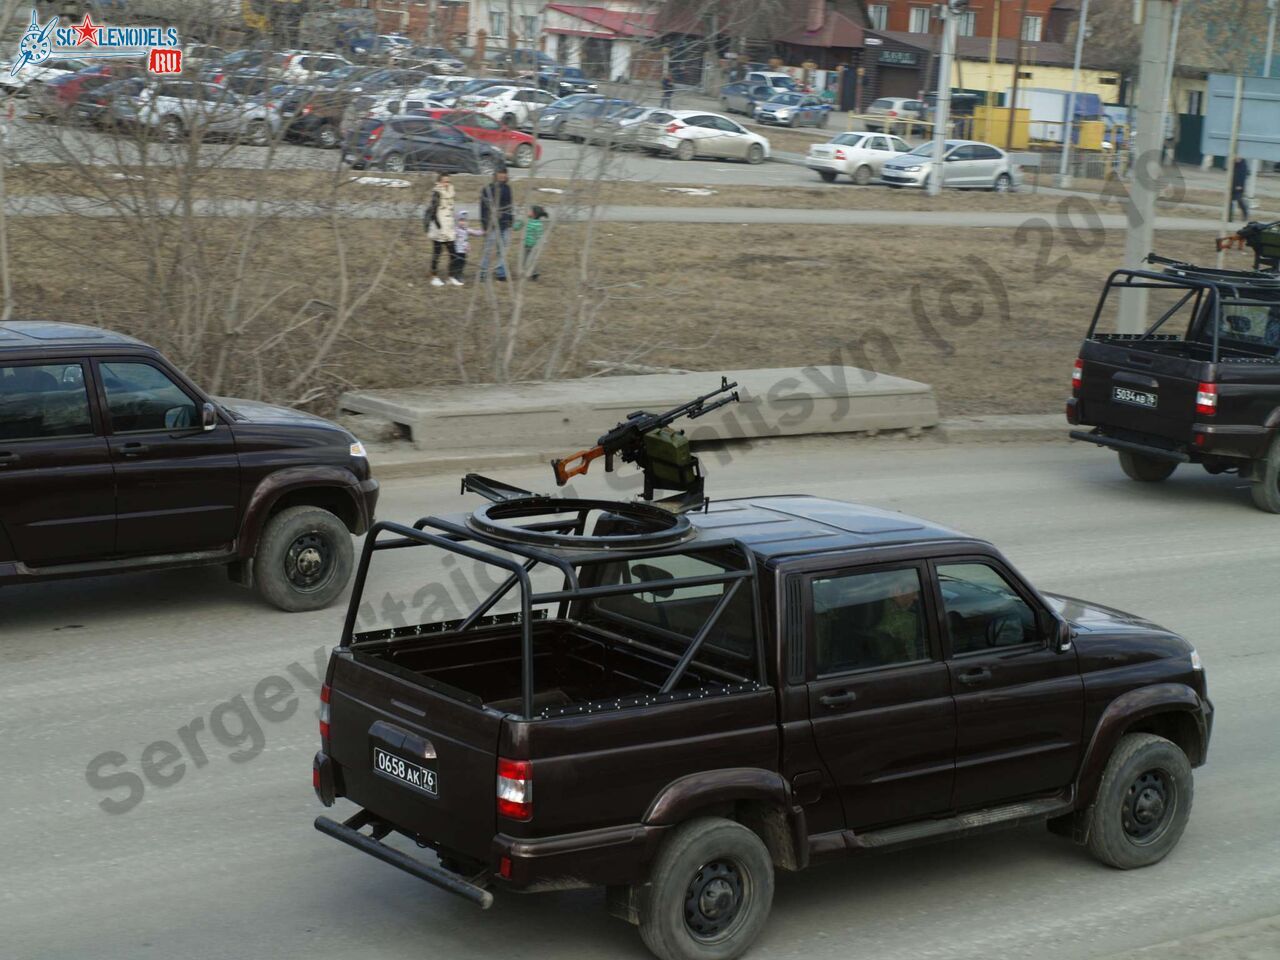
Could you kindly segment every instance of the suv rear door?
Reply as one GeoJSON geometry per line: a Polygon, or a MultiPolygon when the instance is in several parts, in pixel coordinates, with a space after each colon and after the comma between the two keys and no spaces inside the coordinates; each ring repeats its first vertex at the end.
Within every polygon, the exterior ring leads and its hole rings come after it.
{"type": "Polygon", "coordinates": [[[0,361],[0,525],[7,533],[17,561],[34,566],[100,559],[112,554],[115,536],[115,490],[110,452],[86,387],[88,361],[81,359],[0,361]]]}
{"type": "Polygon", "coordinates": [[[838,568],[811,574],[805,581],[808,644],[807,667],[810,720],[818,750],[839,792],[847,827],[857,830],[943,813],[950,809],[954,778],[956,718],[947,665],[943,662],[925,564],[917,562],[838,568]]]}
{"type": "Polygon", "coordinates": [[[115,468],[116,490],[116,554],[123,556],[140,556],[211,550],[232,544],[237,534],[239,515],[239,465],[232,429],[220,419],[212,430],[201,429],[203,399],[153,358],[138,356],[97,358],[94,367],[108,429],[107,440],[115,468]]]}
{"type": "Polygon", "coordinates": [[[1080,758],[1084,710],[1083,685],[1074,651],[1059,652],[1052,645],[1047,612],[1036,597],[1012,572],[990,556],[944,558],[931,563],[938,595],[936,601],[948,652],[947,664],[955,694],[957,732],[954,806],[958,809],[982,807],[1013,799],[1057,791],[1071,783],[1080,758]]]}

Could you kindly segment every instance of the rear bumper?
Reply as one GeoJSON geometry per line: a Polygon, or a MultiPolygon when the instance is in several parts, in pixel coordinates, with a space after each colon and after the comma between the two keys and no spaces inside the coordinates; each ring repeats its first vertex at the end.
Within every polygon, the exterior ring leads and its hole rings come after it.
{"type": "Polygon", "coordinates": [[[317,830],[399,869],[469,901],[485,910],[493,905],[493,893],[472,879],[464,878],[440,867],[423,862],[381,842],[393,829],[390,824],[378,819],[365,810],[361,811],[341,824],[327,817],[317,817],[314,823],[317,830]],[[369,835],[359,831],[365,826],[372,827],[369,835]]]}
{"type": "Polygon", "coordinates": [[[1243,460],[1248,461],[1263,459],[1267,456],[1274,432],[1266,426],[1247,424],[1216,424],[1200,422],[1190,423],[1190,441],[1125,429],[1108,424],[1095,424],[1082,410],[1078,401],[1068,401],[1067,418],[1070,423],[1095,427],[1091,432],[1074,431],[1070,434],[1072,438],[1119,450],[1126,450],[1159,459],[1177,462],[1201,462],[1207,459],[1243,460]]]}
{"type": "Polygon", "coordinates": [[[1139,442],[1111,437],[1096,430],[1088,433],[1081,431],[1071,431],[1069,435],[1071,439],[1093,443],[1097,445],[1123,451],[1138,453],[1151,458],[1180,463],[1190,462],[1191,458],[1188,454],[1178,451],[1139,442]]]}
{"type": "Polygon", "coordinates": [[[492,861],[498,867],[496,880],[515,890],[530,892],[581,887],[621,885],[639,882],[647,875],[648,866],[668,828],[664,826],[637,824],[619,826],[537,839],[516,838],[501,834],[495,837],[492,849],[492,861]]]}

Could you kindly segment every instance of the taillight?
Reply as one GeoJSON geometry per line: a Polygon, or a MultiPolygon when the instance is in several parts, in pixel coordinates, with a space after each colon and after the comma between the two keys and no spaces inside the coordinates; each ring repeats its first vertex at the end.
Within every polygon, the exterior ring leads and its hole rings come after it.
{"type": "Polygon", "coordinates": [[[533,811],[532,780],[532,765],[530,761],[521,761],[499,758],[497,769],[497,815],[513,820],[528,821],[532,819],[533,811]]]}
{"type": "Polygon", "coordinates": [[[313,112],[313,106],[309,104],[302,108],[301,112],[304,116],[309,114],[313,112]]]}
{"type": "Polygon", "coordinates": [[[898,115],[897,110],[889,110],[886,115],[889,117],[897,117],[898,115]]]}
{"type": "Polygon", "coordinates": [[[672,122],[666,126],[665,131],[670,134],[673,134],[681,130],[682,124],[678,122],[672,122]]]}
{"type": "Polygon", "coordinates": [[[834,153],[834,159],[841,160],[845,160],[846,156],[843,150],[837,148],[834,153]]]}
{"type": "Polygon", "coordinates": [[[372,145],[380,138],[384,131],[384,126],[379,125],[370,132],[367,139],[367,145],[372,145]]]}
{"type": "Polygon", "coordinates": [[[320,696],[321,704],[319,718],[319,729],[323,747],[327,750],[330,733],[330,721],[331,713],[330,702],[331,688],[327,683],[321,686],[320,696]]]}
{"type": "Polygon", "coordinates": [[[488,106],[490,102],[487,100],[480,100],[476,101],[474,105],[478,107],[483,107],[488,106]]]}
{"type": "Polygon", "coordinates": [[[1083,363],[1082,358],[1077,358],[1074,363],[1071,380],[1072,384],[1072,391],[1073,395],[1078,395],[1082,383],[1083,363]]]}
{"type": "Polygon", "coordinates": [[[1205,416],[1212,416],[1216,414],[1218,398],[1217,384],[1200,382],[1197,389],[1195,410],[1197,414],[1205,416]]]}

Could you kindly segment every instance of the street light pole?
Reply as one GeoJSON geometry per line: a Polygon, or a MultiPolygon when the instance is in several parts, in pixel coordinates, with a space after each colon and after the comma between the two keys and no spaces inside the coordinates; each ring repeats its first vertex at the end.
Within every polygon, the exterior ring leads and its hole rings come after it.
{"type": "Polygon", "coordinates": [[[1060,188],[1069,188],[1071,184],[1070,164],[1070,156],[1073,126],[1075,120],[1076,98],[1080,80],[1083,48],[1088,18],[1089,0],[1083,0],[1078,21],[1072,81],[1066,108],[1066,120],[1063,136],[1063,148],[1061,154],[1059,171],[1055,185],[1060,188]]]}
{"type": "Polygon", "coordinates": [[[968,7],[968,0],[950,0],[940,8],[944,19],[941,51],[939,64],[933,144],[933,165],[927,181],[927,191],[929,196],[938,196],[942,188],[945,146],[949,121],[951,93],[951,76],[958,22],[957,17],[968,7]]]}
{"type": "MultiPolygon", "coordinates": [[[[1172,87],[1175,68],[1181,19],[1184,0],[1174,0],[1173,15],[1168,59],[1164,81],[1162,105],[1160,120],[1160,138],[1163,145],[1166,130],[1169,124],[1168,120],[1172,101],[1172,87]]],[[[1161,156],[1163,164],[1163,146],[1161,156]]]]}

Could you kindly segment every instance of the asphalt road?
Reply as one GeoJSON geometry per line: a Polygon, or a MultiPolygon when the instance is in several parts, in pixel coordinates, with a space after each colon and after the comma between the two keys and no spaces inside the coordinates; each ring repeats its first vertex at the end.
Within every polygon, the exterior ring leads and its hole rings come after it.
{"type": "MultiPolygon", "coordinates": [[[[322,808],[311,793],[309,766],[316,746],[314,676],[338,634],[341,610],[293,616],[269,610],[212,569],[0,589],[0,765],[7,830],[0,857],[0,955],[15,960],[301,958],[643,958],[647,955],[633,930],[607,917],[598,891],[502,898],[488,914],[319,834],[310,825],[322,808]],[[160,739],[182,745],[182,727],[194,730],[196,748],[156,770],[177,782],[146,786],[140,804],[112,815],[99,804],[128,799],[128,789],[91,789],[85,769],[102,752],[119,751],[124,769],[137,775],[144,748],[160,739]],[[254,691],[272,675],[285,678],[300,694],[291,716],[268,722],[254,691]]],[[[1181,847],[1157,867],[1125,874],[1099,865],[1067,842],[1037,827],[827,866],[780,879],[771,923],[751,957],[817,960],[1086,960],[1280,914],[1280,751],[1280,657],[1275,642],[1280,520],[1255,511],[1237,481],[1186,468],[1163,486],[1140,486],[1123,478],[1112,455],[1068,444],[943,445],[884,437],[873,441],[775,441],[735,454],[731,468],[709,457],[710,489],[719,495],[810,491],[913,512],[991,539],[1040,587],[1100,601],[1149,616],[1191,637],[1202,652],[1218,719],[1208,766],[1197,772],[1195,809],[1181,847]]],[[[464,506],[453,477],[389,481],[380,514],[403,520],[464,506]]],[[[503,479],[541,489],[551,486],[545,468],[504,472],[503,479]]],[[[261,694],[283,713],[292,701],[269,684],[261,694]]]]}

